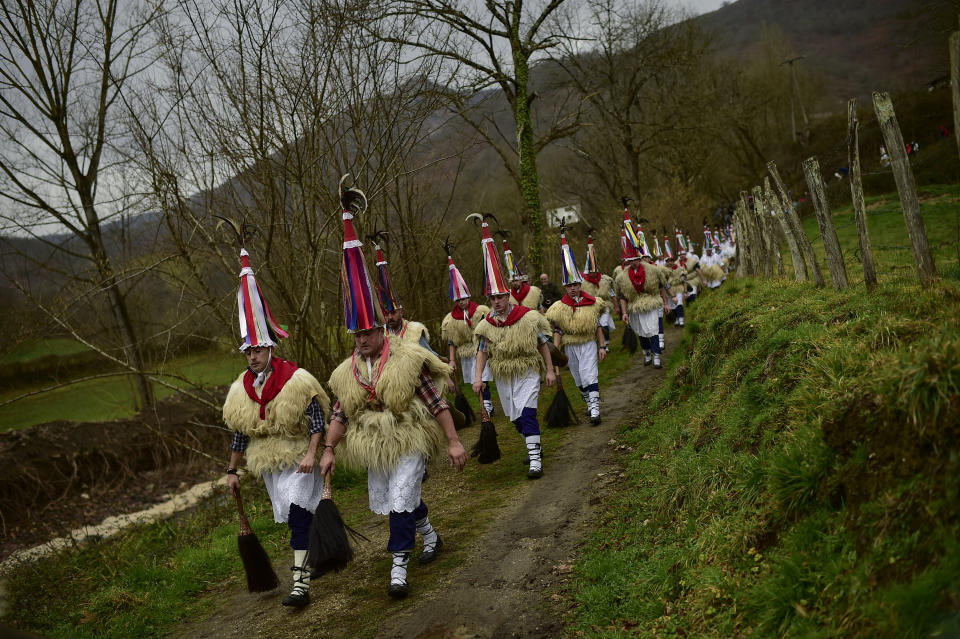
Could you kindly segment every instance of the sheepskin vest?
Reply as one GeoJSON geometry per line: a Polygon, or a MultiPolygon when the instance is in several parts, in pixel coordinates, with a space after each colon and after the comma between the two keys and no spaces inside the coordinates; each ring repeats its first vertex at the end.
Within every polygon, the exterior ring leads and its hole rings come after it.
{"type": "MultiPolygon", "coordinates": [[[[613,287],[613,278],[608,275],[601,275],[598,287],[588,280],[584,279],[581,285],[581,289],[589,295],[596,298],[608,310],[613,311],[613,302],[610,296],[610,293],[613,287]]],[[[603,310],[599,311],[602,315],[603,310]]]]}
{"type": "MultiPolygon", "coordinates": [[[[539,287],[531,285],[527,294],[519,304],[520,305],[535,310],[539,309],[542,303],[543,298],[541,289],[539,287]]],[[[515,298],[512,302],[516,303],[515,298]]]]}
{"type": "Polygon", "coordinates": [[[561,346],[581,344],[594,340],[596,336],[596,331],[600,315],[603,313],[604,307],[599,300],[588,306],[573,307],[560,300],[551,305],[546,314],[546,318],[562,331],[561,340],[561,346]]]}
{"type": "Polygon", "coordinates": [[[386,334],[401,338],[405,342],[419,346],[421,336],[425,337],[429,343],[429,333],[427,328],[421,323],[414,321],[403,320],[403,326],[399,334],[390,333],[388,329],[386,334]]]}
{"type": "Polygon", "coordinates": [[[626,299],[628,314],[644,313],[664,307],[663,301],[658,290],[667,282],[663,269],[655,265],[642,263],[641,267],[645,270],[646,274],[643,293],[638,293],[629,277],[629,266],[618,273],[615,282],[620,295],[626,299]]]}
{"type": "Polygon", "coordinates": [[[478,305],[470,319],[470,325],[464,320],[455,320],[449,312],[442,321],[441,328],[441,336],[444,342],[452,342],[457,349],[466,348],[467,352],[461,354],[472,356],[477,352],[478,341],[474,333],[475,328],[481,323],[482,318],[490,312],[490,307],[483,305],[478,305]]]}
{"type": "Polygon", "coordinates": [[[678,264],[676,269],[668,267],[669,275],[670,292],[675,295],[681,293],[685,290],[686,274],[686,269],[678,264]]]}
{"type": "Polygon", "coordinates": [[[330,405],[327,395],[316,378],[303,368],[298,368],[284,385],[276,397],[265,405],[265,419],[260,419],[260,405],[248,396],[243,383],[245,373],[241,374],[230,387],[222,411],[224,421],[229,427],[251,437],[245,454],[248,468],[251,472],[260,474],[299,464],[308,449],[309,439],[306,435],[309,428],[308,418],[304,413],[314,396],[325,413],[330,405]]]}
{"type": "Polygon", "coordinates": [[[530,310],[511,326],[496,326],[486,319],[477,325],[476,334],[486,340],[488,356],[493,376],[503,379],[510,379],[524,375],[531,369],[537,371],[541,374],[545,373],[545,364],[539,352],[539,332],[549,336],[553,332],[546,318],[537,311],[530,310]]]}
{"type": "MultiPolygon", "coordinates": [[[[389,336],[389,353],[379,378],[374,386],[375,399],[357,382],[352,358],[347,358],[331,374],[329,384],[348,420],[346,430],[336,449],[338,462],[356,469],[363,468],[387,472],[395,468],[400,458],[414,454],[433,456],[441,452],[444,435],[442,428],[416,392],[421,371],[425,365],[438,389],[443,389],[452,370],[436,356],[425,349],[411,345],[394,336],[389,336]]],[[[366,362],[358,361],[359,374],[368,383],[366,362]]]]}
{"type": "Polygon", "coordinates": [[[700,267],[701,272],[704,278],[708,281],[719,281],[723,279],[724,275],[723,269],[716,264],[708,264],[710,265],[700,267]]]}

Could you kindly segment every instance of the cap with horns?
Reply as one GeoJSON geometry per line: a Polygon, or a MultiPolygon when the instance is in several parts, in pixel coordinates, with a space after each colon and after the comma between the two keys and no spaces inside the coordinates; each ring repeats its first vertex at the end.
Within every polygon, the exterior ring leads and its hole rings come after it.
{"type": "Polygon", "coordinates": [[[392,281],[387,260],[383,251],[377,240],[387,234],[382,231],[373,234],[374,246],[376,254],[377,282],[376,281],[377,294],[381,308],[385,311],[395,311],[403,307],[392,281]]]}
{"type": "Polygon", "coordinates": [[[625,262],[628,261],[639,259],[640,256],[637,249],[627,237],[625,230],[621,228],[621,260],[625,262]]]}
{"type": "Polygon", "coordinates": [[[457,301],[461,299],[470,298],[471,294],[467,285],[462,275],[454,262],[452,256],[453,246],[450,242],[448,237],[444,245],[446,251],[448,255],[449,283],[449,298],[453,301],[457,301]]]}
{"type": "Polygon", "coordinates": [[[585,260],[584,273],[591,274],[599,272],[592,235],[593,234],[588,235],[587,252],[585,260]]]}
{"type": "Polygon", "coordinates": [[[506,276],[508,281],[520,280],[526,277],[514,259],[513,253],[508,244],[505,236],[507,232],[501,231],[504,236],[503,240],[504,252],[504,265],[507,271],[506,276]]]}
{"type": "Polygon", "coordinates": [[[577,265],[572,251],[566,240],[565,233],[566,227],[562,222],[560,226],[561,256],[561,283],[565,286],[570,284],[581,283],[582,279],[581,273],[577,265]]]}
{"type": "Polygon", "coordinates": [[[340,179],[340,197],[344,229],[343,256],[341,267],[341,285],[343,297],[345,324],[348,332],[358,332],[382,326],[382,313],[379,302],[373,292],[373,288],[362,252],[362,243],[358,238],[353,225],[354,214],[364,212],[368,205],[366,197],[361,190],[344,186],[349,177],[348,173],[340,179]]]}
{"type": "Polygon", "coordinates": [[[496,219],[491,213],[468,215],[466,219],[480,220],[483,275],[483,293],[486,297],[510,293],[504,277],[501,264],[487,221],[488,218],[496,219]]]}
{"type": "Polygon", "coordinates": [[[251,265],[248,252],[242,248],[240,252],[241,270],[239,275],[240,283],[238,294],[239,322],[240,332],[243,342],[239,347],[241,351],[254,347],[274,347],[278,345],[278,340],[289,336],[287,332],[283,330],[272,314],[265,298],[256,280],[251,265]]]}

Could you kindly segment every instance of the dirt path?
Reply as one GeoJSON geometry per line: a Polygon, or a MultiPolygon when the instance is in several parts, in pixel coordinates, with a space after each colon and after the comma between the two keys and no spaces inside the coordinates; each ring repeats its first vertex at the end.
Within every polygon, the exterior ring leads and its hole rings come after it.
{"type": "Polygon", "coordinates": [[[555,638],[563,635],[562,613],[552,596],[567,578],[579,543],[590,533],[603,494],[615,481],[612,441],[622,420],[630,416],[632,404],[650,395],[662,378],[662,371],[642,366],[642,357],[636,357],[637,364],[620,376],[610,388],[602,389],[604,422],[596,427],[580,425],[564,445],[552,455],[542,480],[528,483],[520,498],[502,512],[498,522],[479,540],[470,558],[453,578],[450,587],[422,601],[398,619],[382,627],[376,636],[393,639],[450,639],[522,637],[555,638]]]}
{"type": "MultiPolygon", "coordinates": [[[[590,532],[604,493],[617,484],[613,442],[620,424],[631,419],[634,406],[650,397],[663,377],[661,370],[643,366],[639,351],[632,366],[609,387],[601,389],[604,423],[593,428],[583,419],[559,449],[546,452],[544,479],[523,483],[484,534],[473,542],[457,568],[436,573],[432,578],[442,581],[442,586],[429,592],[416,593],[402,603],[389,601],[394,611],[374,634],[382,639],[487,639],[507,637],[554,638],[563,636],[562,602],[553,597],[567,580],[580,543],[590,532]]],[[[351,593],[346,589],[328,593],[299,614],[277,605],[282,593],[253,597],[244,592],[225,592],[212,617],[199,621],[187,621],[175,629],[172,636],[187,639],[234,637],[340,637],[335,625],[336,610],[351,606],[351,593]]],[[[371,574],[385,544],[384,518],[372,517],[362,531],[381,543],[365,544],[354,563],[358,578],[371,574]]],[[[667,350],[679,338],[680,330],[667,328],[667,350]]],[[[430,578],[414,567],[415,579],[430,578]]],[[[515,463],[521,471],[520,461],[505,458],[499,463],[515,463]]]]}

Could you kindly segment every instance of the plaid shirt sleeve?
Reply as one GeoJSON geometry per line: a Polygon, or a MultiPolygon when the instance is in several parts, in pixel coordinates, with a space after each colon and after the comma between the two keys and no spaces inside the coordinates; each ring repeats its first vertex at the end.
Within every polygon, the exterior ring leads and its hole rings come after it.
{"type": "Polygon", "coordinates": [[[444,410],[449,409],[450,405],[445,398],[432,379],[425,364],[419,376],[416,392],[419,397],[426,405],[431,414],[435,417],[444,410]]]}
{"type": "Polygon", "coordinates": [[[348,425],[348,419],[345,413],[342,408],[339,400],[336,400],[333,406],[330,418],[331,422],[335,419],[341,422],[344,426],[348,425]]]}
{"type": "Polygon", "coordinates": [[[245,452],[249,443],[249,436],[247,436],[238,431],[234,431],[233,438],[230,445],[230,450],[237,452],[245,452]]]}
{"type": "Polygon", "coordinates": [[[318,433],[323,434],[325,431],[325,422],[322,409],[315,396],[306,408],[305,413],[309,418],[310,424],[308,433],[311,437],[318,433]]]}

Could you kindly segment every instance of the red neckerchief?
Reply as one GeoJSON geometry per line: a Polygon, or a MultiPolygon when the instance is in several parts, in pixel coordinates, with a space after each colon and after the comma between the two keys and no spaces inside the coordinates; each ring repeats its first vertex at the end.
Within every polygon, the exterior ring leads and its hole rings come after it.
{"type": "Polygon", "coordinates": [[[675,263],[671,265],[671,268],[674,270],[678,269],[678,265],[675,263]]]}
{"type": "Polygon", "coordinates": [[[375,390],[375,386],[382,372],[388,357],[390,341],[384,340],[380,358],[378,365],[369,384],[363,380],[357,368],[357,350],[354,351],[352,357],[352,364],[354,376],[356,380],[368,393],[367,401],[371,404],[375,404],[377,397],[375,390]]]}
{"type": "Polygon", "coordinates": [[[466,315],[463,310],[459,306],[458,302],[455,304],[451,312],[453,319],[458,320],[465,320],[468,326],[472,328],[472,324],[470,319],[474,314],[479,304],[471,300],[468,306],[466,315]]]}
{"type": "Polygon", "coordinates": [[[254,381],[256,377],[248,368],[243,379],[243,384],[248,396],[260,406],[259,415],[261,420],[265,420],[265,406],[276,397],[298,368],[297,364],[280,358],[272,358],[271,363],[272,371],[264,385],[258,398],[254,388],[254,381]]]}
{"type": "Polygon", "coordinates": [[[679,264],[686,268],[687,260],[686,258],[683,258],[679,260],[679,264]]]}
{"type": "Polygon", "coordinates": [[[486,318],[489,323],[496,327],[506,327],[514,324],[524,315],[532,309],[518,305],[514,305],[507,317],[501,321],[493,317],[493,313],[488,314],[486,318]]]}
{"type": "Polygon", "coordinates": [[[581,296],[579,301],[574,301],[567,293],[560,301],[567,305],[575,308],[592,305],[595,303],[596,299],[588,294],[581,292],[581,296]]]}
{"type": "Polygon", "coordinates": [[[644,289],[646,278],[646,271],[642,263],[641,263],[636,271],[631,264],[627,269],[628,276],[635,290],[640,294],[644,294],[644,289]]]}
{"type": "Polygon", "coordinates": [[[599,271],[594,273],[582,273],[582,277],[586,280],[590,282],[594,285],[599,287],[599,285],[602,275],[599,271]]]}
{"type": "Polygon", "coordinates": [[[522,282],[519,288],[515,289],[511,288],[511,295],[515,301],[519,304],[524,300],[529,293],[531,286],[528,282],[522,282]]]}

